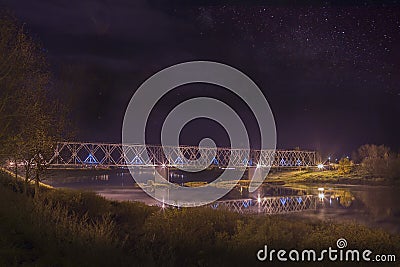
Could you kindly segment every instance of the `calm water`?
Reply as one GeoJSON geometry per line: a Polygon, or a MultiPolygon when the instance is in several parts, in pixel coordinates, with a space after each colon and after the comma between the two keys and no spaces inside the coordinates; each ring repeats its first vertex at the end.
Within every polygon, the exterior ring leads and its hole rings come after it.
{"type": "MultiPolygon", "coordinates": [[[[227,195],[224,199],[246,198],[250,197],[255,198],[259,195],[262,197],[267,196],[282,196],[287,195],[310,194],[318,195],[318,188],[324,188],[324,195],[319,201],[317,210],[298,213],[290,215],[300,217],[327,220],[355,221],[375,227],[383,228],[394,233],[400,233],[400,188],[384,186],[344,185],[320,184],[322,185],[264,186],[254,193],[249,195],[246,187],[242,186],[238,186],[227,195]]],[[[46,183],[55,187],[62,188],[82,189],[91,190],[109,199],[116,200],[122,200],[139,201],[151,205],[157,203],[136,185],[130,173],[118,171],[105,171],[81,170],[59,171],[50,171],[46,183]]],[[[171,181],[178,184],[182,184],[189,181],[193,181],[194,178],[172,170],[169,175],[171,181]]],[[[153,176],[153,172],[141,171],[136,174],[153,176]]],[[[210,180],[210,174],[204,173],[203,180],[210,180]]]]}

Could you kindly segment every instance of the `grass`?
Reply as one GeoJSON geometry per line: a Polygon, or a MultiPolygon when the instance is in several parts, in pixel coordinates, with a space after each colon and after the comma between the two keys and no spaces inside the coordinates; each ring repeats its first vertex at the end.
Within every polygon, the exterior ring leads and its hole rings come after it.
{"type": "Polygon", "coordinates": [[[400,249],[400,237],[380,230],[372,229],[353,223],[338,223],[302,220],[281,216],[247,216],[226,211],[203,208],[169,209],[163,210],[157,207],[150,207],[140,203],[109,201],[91,192],[53,189],[43,189],[39,200],[32,199],[33,188],[27,196],[19,192],[19,182],[5,173],[0,172],[0,266],[240,266],[257,265],[255,253],[266,244],[270,247],[278,248],[312,248],[316,249],[334,247],[338,238],[345,237],[351,248],[367,248],[377,253],[398,253],[400,249]]]}
{"type": "Polygon", "coordinates": [[[270,173],[266,179],[266,182],[271,183],[284,183],[288,184],[295,183],[330,183],[353,184],[384,184],[389,182],[386,179],[382,178],[376,178],[370,177],[364,173],[360,172],[354,171],[348,174],[342,174],[335,170],[312,171],[312,170],[296,170],[292,171],[288,171],[274,172],[270,173]]]}
{"type": "MultiPolygon", "coordinates": [[[[317,170],[286,170],[280,171],[272,170],[265,179],[264,183],[269,184],[281,185],[286,184],[286,185],[309,184],[342,184],[365,185],[399,185],[400,179],[393,180],[377,177],[372,177],[361,171],[353,171],[348,174],[342,174],[336,170],[325,170],[321,171],[317,170]]],[[[232,181],[221,181],[213,183],[213,186],[220,188],[231,188],[237,184],[232,181]]],[[[187,182],[184,186],[193,187],[205,186],[208,182],[187,182]]],[[[246,187],[250,184],[250,180],[242,179],[238,181],[239,185],[246,187]]]]}

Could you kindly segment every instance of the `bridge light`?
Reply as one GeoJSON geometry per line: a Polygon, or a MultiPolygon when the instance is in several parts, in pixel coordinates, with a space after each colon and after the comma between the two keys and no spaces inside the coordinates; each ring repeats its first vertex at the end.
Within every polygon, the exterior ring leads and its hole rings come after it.
{"type": "Polygon", "coordinates": [[[324,167],[325,166],[321,163],[317,165],[318,169],[323,169],[324,167]]]}
{"type": "Polygon", "coordinates": [[[257,163],[257,168],[260,168],[262,165],[259,163],[257,163]]]}
{"type": "Polygon", "coordinates": [[[166,165],[164,162],[162,165],[163,168],[167,166],[166,165]]]}
{"type": "Polygon", "coordinates": [[[258,195],[257,202],[260,203],[261,203],[261,199],[260,195],[258,195]]]}

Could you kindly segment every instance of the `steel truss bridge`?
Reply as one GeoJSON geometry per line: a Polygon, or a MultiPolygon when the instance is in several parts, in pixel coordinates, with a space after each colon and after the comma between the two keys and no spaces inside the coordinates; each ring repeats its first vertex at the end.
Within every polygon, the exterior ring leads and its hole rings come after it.
{"type": "Polygon", "coordinates": [[[61,142],[56,145],[54,150],[54,154],[48,162],[49,165],[55,167],[91,167],[97,166],[106,167],[154,167],[159,166],[176,167],[183,166],[192,168],[217,167],[226,167],[228,166],[238,168],[242,167],[246,168],[251,167],[309,167],[316,166],[316,151],[292,150],[255,150],[220,148],[202,148],[191,146],[170,147],[153,145],[135,145],[96,143],[61,142]]]}

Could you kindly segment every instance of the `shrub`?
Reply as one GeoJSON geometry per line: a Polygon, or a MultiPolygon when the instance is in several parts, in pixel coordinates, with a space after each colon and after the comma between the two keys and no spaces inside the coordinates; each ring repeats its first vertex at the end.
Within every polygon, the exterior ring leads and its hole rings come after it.
{"type": "Polygon", "coordinates": [[[346,157],[341,159],[340,160],[338,166],[338,172],[341,174],[348,174],[352,171],[353,163],[346,157]]]}

